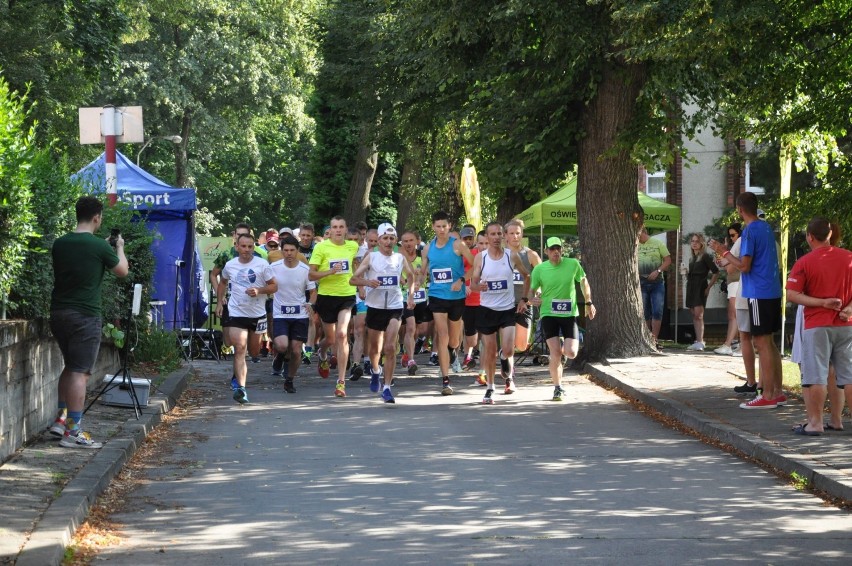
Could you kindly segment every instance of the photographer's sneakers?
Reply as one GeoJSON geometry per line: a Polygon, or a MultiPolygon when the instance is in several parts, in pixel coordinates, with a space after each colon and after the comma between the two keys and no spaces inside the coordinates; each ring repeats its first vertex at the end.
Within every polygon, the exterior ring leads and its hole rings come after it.
{"type": "Polygon", "coordinates": [[[58,416],[55,420],[53,424],[48,428],[48,432],[55,437],[60,438],[64,436],[66,429],[66,418],[63,416],[58,416]]]}
{"type": "Polygon", "coordinates": [[[89,434],[81,429],[78,428],[73,430],[65,430],[62,440],[60,440],[59,445],[63,447],[76,448],[84,448],[95,449],[103,447],[102,443],[94,441],[89,434]]]}

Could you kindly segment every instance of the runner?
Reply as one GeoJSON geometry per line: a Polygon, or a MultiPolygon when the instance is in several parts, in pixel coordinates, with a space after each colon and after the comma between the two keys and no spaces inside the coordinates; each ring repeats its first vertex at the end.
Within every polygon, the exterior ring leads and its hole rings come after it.
{"type": "Polygon", "coordinates": [[[353,265],[358,249],[358,242],[346,241],[346,221],[340,216],[336,216],[332,219],[329,231],[329,238],[316,245],[309,261],[311,281],[318,281],[318,288],[316,309],[323,323],[324,338],[317,346],[319,357],[319,374],[324,378],[328,377],[330,372],[329,362],[324,355],[326,348],[335,348],[338,360],[343,360],[338,366],[338,378],[335,390],[336,397],[345,397],[346,361],[349,357],[348,328],[355,302],[356,289],[348,283],[353,271],[353,265]]]}
{"type": "Polygon", "coordinates": [[[529,300],[527,296],[530,284],[529,273],[522,263],[518,255],[503,247],[503,226],[497,222],[490,222],[485,229],[488,246],[485,252],[476,255],[473,264],[471,288],[481,291],[479,311],[477,315],[477,330],[480,334],[483,343],[482,364],[486,374],[486,392],[482,402],[486,404],[494,404],[493,398],[495,365],[497,357],[497,332],[500,332],[501,349],[500,354],[501,376],[505,381],[504,394],[512,394],[516,391],[513,376],[516,313],[527,311],[529,300]],[[516,269],[523,277],[523,293],[519,305],[515,304],[513,285],[513,273],[516,269]]]}
{"type": "MultiPolygon", "coordinates": [[[[480,291],[473,290],[471,286],[472,265],[465,258],[464,262],[466,272],[465,276],[466,288],[465,308],[463,315],[464,345],[464,361],[462,365],[463,369],[470,370],[475,369],[477,361],[474,355],[474,350],[478,344],[479,338],[476,327],[477,316],[480,306],[480,291]]],[[[481,250],[477,246],[475,228],[471,225],[465,225],[460,232],[461,239],[475,257],[481,250]]],[[[474,380],[475,385],[486,386],[485,372],[480,372],[474,380]]],[[[486,243],[482,250],[487,246],[487,241],[483,238],[486,243]]]]}
{"type": "Polygon", "coordinates": [[[451,226],[447,212],[440,211],[432,214],[432,226],[435,236],[424,248],[422,253],[423,261],[423,277],[429,277],[429,307],[433,314],[435,331],[437,339],[432,351],[437,351],[442,385],[442,395],[453,395],[449,373],[450,365],[456,362],[455,351],[459,346],[462,327],[461,319],[464,308],[464,269],[462,257],[473,263],[473,257],[467,247],[457,239],[449,237],[451,226]]]}
{"type": "MultiPolygon", "coordinates": [[[[384,375],[384,385],[381,398],[387,403],[395,403],[391,388],[395,365],[396,347],[403,310],[403,297],[400,285],[404,274],[407,283],[413,291],[417,290],[415,275],[409,263],[402,254],[393,251],[397,238],[396,230],[391,224],[385,223],[379,226],[378,251],[372,251],[366,255],[351,279],[349,284],[371,288],[366,300],[368,309],[366,319],[369,343],[368,351],[371,364],[370,390],[375,393],[379,391],[380,379],[384,375]],[[380,365],[380,358],[383,353],[385,358],[384,369],[380,365]]],[[[413,294],[407,298],[409,310],[414,308],[413,294]]]]}
{"type": "MultiPolygon", "coordinates": [[[[349,381],[358,381],[365,373],[369,371],[369,360],[364,346],[367,333],[366,320],[367,311],[366,296],[369,289],[358,286],[355,298],[355,304],[352,315],[352,322],[350,326],[352,337],[352,346],[351,350],[352,358],[349,381]]],[[[347,231],[347,240],[353,241],[360,244],[356,256],[356,264],[360,262],[369,251],[366,245],[360,230],[356,227],[350,227],[347,231]]]]}
{"type": "Polygon", "coordinates": [[[307,264],[299,261],[298,242],[292,235],[286,235],[280,242],[283,259],[271,264],[273,275],[278,283],[278,288],[273,298],[273,343],[277,353],[272,365],[272,375],[284,377],[284,388],[287,393],[295,393],[294,380],[302,358],[302,345],[307,337],[310,319],[316,299],[316,284],[308,278],[310,270],[307,264]],[[304,302],[307,292],[309,301],[304,302]]]}
{"type": "MultiPolygon", "coordinates": [[[[433,319],[432,314],[428,307],[427,289],[419,289],[411,293],[407,284],[403,288],[404,301],[403,320],[405,331],[403,339],[404,349],[401,364],[407,371],[408,375],[415,375],[418,369],[414,356],[418,351],[418,346],[422,348],[429,330],[429,324],[433,319]],[[408,308],[408,302],[409,294],[412,294],[413,308],[408,308]]],[[[402,234],[400,252],[412,267],[418,282],[422,279],[422,258],[418,255],[417,244],[420,236],[414,231],[407,231],[402,234]]]]}
{"type": "Polygon", "coordinates": [[[546,241],[548,261],[539,264],[532,270],[530,291],[539,293],[531,301],[532,305],[540,307],[541,319],[541,329],[549,349],[549,370],[554,386],[553,401],[562,401],[566,392],[562,386],[563,366],[563,356],[569,359],[575,359],[579,349],[579,332],[576,321],[579,312],[576,297],[576,283],[580,282],[585,300],[583,303],[586,317],[590,320],[594,318],[596,311],[591,299],[591,288],[581,265],[577,259],[562,257],[562,240],[557,237],[551,237],[546,241]],[[560,344],[560,332],[565,343],[560,344]]]}
{"type": "MultiPolygon", "coordinates": [[[[277,292],[277,284],[267,260],[254,256],[254,238],[249,234],[241,234],[237,239],[238,256],[228,261],[221,272],[216,295],[221,298],[216,310],[217,316],[221,317],[226,304],[228,308],[228,319],[223,324],[223,331],[234,348],[232,387],[234,399],[241,404],[248,403],[248,398],[245,387],[247,370],[245,357],[249,341],[256,342],[259,350],[259,337],[265,330],[267,325],[265,303],[266,295],[277,292]],[[230,290],[230,295],[226,298],[226,288],[230,290]]],[[[252,356],[256,356],[256,352],[251,352],[252,356]]]]}
{"type": "MultiPolygon", "coordinates": [[[[512,219],[505,225],[506,247],[514,253],[518,255],[527,272],[531,273],[533,268],[543,261],[538,253],[522,244],[524,224],[520,219],[512,219]]],[[[528,304],[526,309],[518,314],[516,318],[515,337],[515,350],[519,352],[527,351],[529,344],[529,339],[533,316],[532,308],[528,304]]],[[[516,304],[520,304],[520,300],[523,296],[523,278],[516,269],[513,275],[513,285],[516,304]]]]}

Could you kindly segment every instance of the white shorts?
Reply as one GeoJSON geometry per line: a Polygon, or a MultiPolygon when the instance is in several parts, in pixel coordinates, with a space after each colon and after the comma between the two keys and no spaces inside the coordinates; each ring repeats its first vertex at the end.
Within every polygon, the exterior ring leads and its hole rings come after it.
{"type": "Polygon", "coordinates": [[[739,280],[734,282],[729,282],[727,285],[727,295],[728,299],[736,298],[739,288],[740,284],[739,280]]]}

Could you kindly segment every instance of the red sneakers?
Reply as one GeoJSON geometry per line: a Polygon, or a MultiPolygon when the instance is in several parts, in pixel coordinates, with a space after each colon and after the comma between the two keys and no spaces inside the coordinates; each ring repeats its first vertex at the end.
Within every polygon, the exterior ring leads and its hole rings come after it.
{"type": "MultiPolygon", "coordinates": [[[[755,398],[748,402],[739,404],[741,409],[774,409],[779,406],[778,399],[767,400],[761,395],[755,396],[755,398]]],[[[785,397],[783,402],[787,402],[785,397]]]]}

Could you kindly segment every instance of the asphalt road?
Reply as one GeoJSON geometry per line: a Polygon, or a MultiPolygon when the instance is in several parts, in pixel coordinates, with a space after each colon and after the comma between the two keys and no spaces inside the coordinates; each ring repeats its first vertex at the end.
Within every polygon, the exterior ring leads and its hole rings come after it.
{"type": "Polygon", "coordinates": [[[592,561],[596,564],[847,563],[852,552],[852,516],[792,487],[754,465],[667,428],[643,415],[613,394],[576,375],[568,376],[568,401],[554,404],[545,368],[519,369],[517,394],[496,396],[497,405],[481,406],[482,388],[470,385],[472,378],[457,382],[456,395],[442,398],[436,377],[397,378],[397,404],[390,408],[369,392],[366,379],[348,386],[348,399],[332,397],[333,381],[316,378],[314,366],[303,371],[294,396],[284,393],[266,361],[250,367],[249,406],[237,406],[229,395],[230,366],[203,361],[194,387],[210,399],[176,424],[170,441],[145,470],[145,481],[131,496],[126,511],[112,517],[124,525],[122,544],[102,550],[99,559],[115,564],[485,564],[561,564],[592,561]]]}

